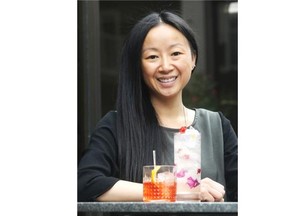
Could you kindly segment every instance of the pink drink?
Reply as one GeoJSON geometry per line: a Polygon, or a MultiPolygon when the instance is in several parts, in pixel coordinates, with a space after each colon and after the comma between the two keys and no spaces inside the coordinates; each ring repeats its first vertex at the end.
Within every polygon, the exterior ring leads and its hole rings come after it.
{"type": "Polygon", "coordinates": [[[174,161],[177,168],[176,174],[177,180],[177,201],[199,201],[200,188],[201,174],[201,135],[198,131],[193,128],[187,130],[184,132],[179,132],[174,135],[174,161]]]}

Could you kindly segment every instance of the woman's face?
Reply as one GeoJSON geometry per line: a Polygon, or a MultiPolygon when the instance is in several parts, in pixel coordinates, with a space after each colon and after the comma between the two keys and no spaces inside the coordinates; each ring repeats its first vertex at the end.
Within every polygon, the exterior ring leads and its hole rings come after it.
{"type": "Polygon", "coordinates": [[[167,24],[160,24],[149,31],[144,41],[142,48],[141,63],[144,81],[150,90],[151,97],[155,97],[158,98],[179,96],[179,94],[182,94],[182,90],[190,80],[193,67],[194,69],[196,56],[192,55],[188,40],[185,37],[182,33],[173,27],[167,24]]]}

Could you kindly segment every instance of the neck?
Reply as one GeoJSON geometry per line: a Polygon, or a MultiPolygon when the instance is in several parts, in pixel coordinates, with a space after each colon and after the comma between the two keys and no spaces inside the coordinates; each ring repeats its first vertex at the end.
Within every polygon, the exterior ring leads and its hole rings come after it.
{"type": "Polygon", "coordinates": [[[183,104],[182,97],[177,97],[179,98],[168,100],[156,100],[151,99],[151,101],[156,112],[158,117],[159,124],[162,126],[172,128],[179,128],[185,126],[186,122],[186,109],[183,104]]]}

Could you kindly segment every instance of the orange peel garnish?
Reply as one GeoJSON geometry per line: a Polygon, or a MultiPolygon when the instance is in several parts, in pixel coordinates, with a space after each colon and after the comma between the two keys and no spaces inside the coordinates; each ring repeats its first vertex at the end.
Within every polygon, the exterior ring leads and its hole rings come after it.
{"type": "Polygon", "coordinates": [[[155,167],[151,172],[151,179],[152,183],[155,183],[156,181],[156,177],[157,173],[161,166],[155,166],[155,167]]]}

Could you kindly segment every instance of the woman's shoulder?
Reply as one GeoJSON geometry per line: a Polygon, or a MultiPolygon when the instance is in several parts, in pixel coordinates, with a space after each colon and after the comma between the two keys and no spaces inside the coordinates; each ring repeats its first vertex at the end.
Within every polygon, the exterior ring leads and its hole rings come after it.
{"type": "Polygon", "coordinates": [[[111,110],[109,111],[104,115],[102,119],[105,120],[116,120],[117,116],[117,111],[115,110],[111,110]]]}
{"type": "Polygon", "coordinates": [[[206,119],[212,121],[210,120],[214,121],[218,121],[221,120],[220,112],[218,111],[214,111],[203,108],[195,108],[195,118],[198,119],[202,119],[202,120],[206,119]]]}
{"type": "Polygon", "coordinates": [[[219,115],[219,111],[215,111],[203,108],[195,108],[195,112],[202,115],[219,115]]]}
{"type": "Polygon", "coordinates": [[[196,122],[198,119],[198,122],[208,122],[214,124],[221,125],[224,132],[225,131],[231,128],[231,123],[229,119],[220,111],[214,111],[202,108],[197,108],[195,110],[196,115],[195,113],[196,122]]]}
{"type": "Polygon", "coordinates": [[[101,118],[97,124],[97,128],[102,127],[110,127],[108,128],[114,127],[112,128],[116,127],[117,117],[117,111],[113,110],[109,111],[101,118]]]}

